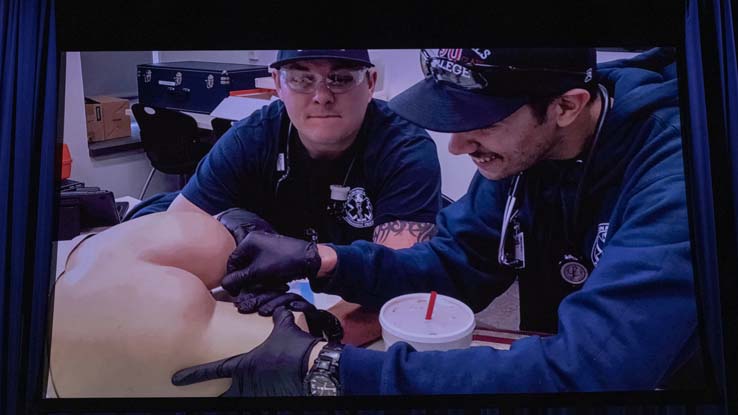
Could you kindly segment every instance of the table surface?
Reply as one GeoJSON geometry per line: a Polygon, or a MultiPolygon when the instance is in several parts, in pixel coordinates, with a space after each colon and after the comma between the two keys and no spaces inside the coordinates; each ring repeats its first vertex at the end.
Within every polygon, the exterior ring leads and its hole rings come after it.
{"type": "MultiPolygon", "coordinates": [[[[211,122],[215,117],[208,114],[202,113],[196,113],[184,111],[180,111],[183,113],[192,116],[195,120],[199,129],[212,130],[211,122]]],[[[130,108],[129,108],[124,111],[131,118],[132,124],[136,124],[135,118],[130,108]]],[[[130,100],[131,105],[136,102],[139,102],[136,100],[130,100]]]]}
{"type": "MultiPolygon", "coordinates": [[[[484,328],[476,328],[472,334],[472,340],[471,347],[483,347],[481,346],[491,347],[500,350],[509,350],[513,342],[521,338],[528,337],[528,334],[518,331],[502,329],[484,328]]],[[[384,340],[380,339],[366,346],[367,349],[383,351],[385,350],[384,340]]]]}

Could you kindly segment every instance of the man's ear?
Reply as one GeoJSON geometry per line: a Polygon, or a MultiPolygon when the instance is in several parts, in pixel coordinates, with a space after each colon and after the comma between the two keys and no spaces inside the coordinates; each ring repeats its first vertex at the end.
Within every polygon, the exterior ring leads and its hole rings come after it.
{"type": "Polygon", "coordinates": [[[557,124],[560,127],[567,127],[575,121],[587,106],[591,96],[587,90],[579,88],[575,88],[567,91],[559,97],[557,98],[556,109],[555,107],[557,124]]]}
{"type": "Polygon", "coordinates": [[[378,74],[376,70],[370,70],[372,69],[368,70],[367,79],[368,88],[370,93],[369,96],[369,100],[370,102],[372,98],[376,87],[378,74]]]}
{"type": "Polygon", "coordinates": [[[373,92],[376,86],[378,75],[376,70],[369,69],[368,71],[367,80],[368,85],[371,91],[373,92]]]}
{"type": "Polygon", "coordinates": [[[278,98],[279,96],[279,92],[281,88],[281,86],[279,76],[279,71],[273,68],[270,72],[275,86],[275,93],[278,98]]]}

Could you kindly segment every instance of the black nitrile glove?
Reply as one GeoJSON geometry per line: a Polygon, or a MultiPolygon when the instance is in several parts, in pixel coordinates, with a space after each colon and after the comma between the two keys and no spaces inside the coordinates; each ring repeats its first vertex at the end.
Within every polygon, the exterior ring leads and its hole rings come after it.
{"type": "Polygon", "coordinates": [[[224,225],[234,238],[237,245],[245,238],[247,234],[253,231],[259,231],[271,233],[276,233],[269,223],[254,213],[241,208],[231,208],[220,213],[215,217],[219,222],[224,225]]]}
{"type": "Polygon", "coordinates": [[[257,231],[249,233],[237,246],[228,259],[227,272],[222,281],[222,287],[234,297],[243,289],[250,291],[253,287],[276,286],[298,279],[315,277],[320,268],[321,262],[316,243],[289,237],[257,231]]]}
{"type": "Polygon", "coordinates": [[[311,334],[317,337],[321,337],[331,343],[340,343],[344,334],[341,324],[337,317],[325,310],[316,309],[312,304],[307,303],[312,309],[306,308],[308,309],[299,310],[304,313],[310,334],[311,334]]]}
{"type": "Polygon", "coordinates": [[[331,342],[340,342],[343,337],[343,328],[340,321],[334,315],[327,311],[323,310],[319,310],[300,295],[292,293],[276,293],[268,291],[260,294],[248,292],[241,292],[234,303],[240,314],[250,314],[256,312],[261,316],[271,316],[280,307],[285,307],[291,311],[298,311],[304,314],[310,332],[313,336],[322,337],[331,342]]]}
{"type": "Polygon", "coordinates": [[[232,385],[220,396],[241,397],[280,396],[304,396],[303,383],[309,364],[308,360],[313,347],[323,339],[304,332],[295,325],[293,313],[281,306],[273,314],[274,327],[268,338],[252,351],[221,360],[183,369],[175,373],[171,380],[173,385],[180,386],[221,378],[232,378],[232,385]]]}
{"type": "Polygon", "coordinates": [[[234,303],[240,313],[245,314],[257,313],[262,316],[271,316],[276,308],[280,306],[284,306],[293,311],[301,311],[313,306],[300,295],[293,293],[288,293],[289,287],[285,283],[275,287],[257,287],[242,291],[235,299],[234,303]]]}
{"type": "Polygon", "coordinates": [[[262,316],[271,316],[280,307],[285,307],[289,310],[304,313],[310,334],[318,337],[322,337],[331,342],[340,342],[343,337],[343,330],[339,320],[334,315],[327,311],[318,309],[298,294],[285,292],[279,293],[272,291],[265,291],[260,293],[243,291],[235,300],[234,304],[240,313],[244,314],[248,314],[256,312],[262,316]]]}

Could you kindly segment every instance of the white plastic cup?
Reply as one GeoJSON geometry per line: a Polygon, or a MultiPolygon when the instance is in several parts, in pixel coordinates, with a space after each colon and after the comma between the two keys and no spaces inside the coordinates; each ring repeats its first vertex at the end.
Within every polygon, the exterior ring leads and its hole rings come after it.
{"type": "Polygon", "coordinates": [[[475,317],[473,311],[466,305],[460,301],[444,295],[437,294],[431,320],[425,320],[430,293],[413,293],[394,298],[385,303],[380,310],[379,318],[385,350],[398,341],[404,341],[411,345],[418,351],[462,349],[470,346],[472,341],[472,333],[475,327],[475,317]]]}

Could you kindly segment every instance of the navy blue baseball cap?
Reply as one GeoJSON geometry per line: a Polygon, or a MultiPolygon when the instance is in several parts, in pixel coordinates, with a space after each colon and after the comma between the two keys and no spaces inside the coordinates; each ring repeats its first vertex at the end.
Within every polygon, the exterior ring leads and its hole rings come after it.
{"type": "Polygon", "coordinates": [[[535,97],[557,96],[572,88],[586,88],[592,90],[596,60],[596,50],[592,48],[514,48],[474,48],[470,49],[421,49],[421,65],[425,78],[389,101],[390,108],[402,117],[425,129],[442,132],[463,132],[487,127],[507,117],[535,97]]]}
{"type": "Polygon", "coordinates": [[[371,62],[369,57],[368,50],[350,49],[318,50],[310,50],[305,49],[301,50],[279,50],[277,56],[276,61],[269,66],[273,68],[278,68],[288,63],[302,60],[317,59],[335,59],[359,63],[371,67],[375,66],[371,62]]]}

